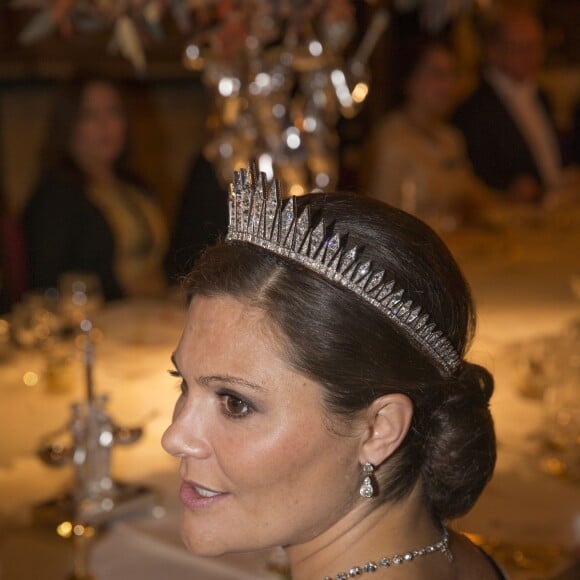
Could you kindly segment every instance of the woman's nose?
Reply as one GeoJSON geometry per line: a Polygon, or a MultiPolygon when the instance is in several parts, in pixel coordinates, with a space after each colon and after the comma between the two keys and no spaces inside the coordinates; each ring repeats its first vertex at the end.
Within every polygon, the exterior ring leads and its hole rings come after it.
{"type": "Polygon", "coordinates": [[[162,445],[165,451],[173,456],[183,458],[187,457],[206,458],[211,455],[211,449],[204,431],[204,422],[198,410],[192,405],[186,403],[183,407],[175,412],[172,422],[162,436],[162,445]]]}

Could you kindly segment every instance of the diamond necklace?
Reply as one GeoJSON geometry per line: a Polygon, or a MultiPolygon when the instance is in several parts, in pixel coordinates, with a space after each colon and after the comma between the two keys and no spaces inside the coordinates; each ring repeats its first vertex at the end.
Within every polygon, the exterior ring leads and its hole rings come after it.
{"type": "Polygon", "coordinates": [[[389,557],[382,557],[377,562],[373,561],[369,561],[361,566],[353,566],[346,572],[340,572],[333,576],[325,576],[322,580],[345,580],[360,576],[366,573],[374,573],[380,568],[388,568],[410,562],[419,557],[426,556],[440,552],[446,556],[451,563],[454,558],[449,547],[449,534],[446,529],[441,540],[431,545],[426,546],[418,550],[410,551],[403,554],[399,554],[389,557]]]}

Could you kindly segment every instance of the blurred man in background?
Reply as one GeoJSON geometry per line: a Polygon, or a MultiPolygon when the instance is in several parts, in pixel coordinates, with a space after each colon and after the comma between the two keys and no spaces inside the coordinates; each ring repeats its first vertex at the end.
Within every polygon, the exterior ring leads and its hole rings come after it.
{"type": "Polygon", "coordinates": [[[504,190],[509,198],[523,202],[540,202],[545,191],[558,187],[562,177],[562,165],[560,148],[547,97],[536,82],[544,59],[543,31],[539,21],[527,12],[509,10],[502,13],[490,29],[486,42],[486,67],[480,84],[473,93],[457,110],[454,119],[455,124],[464,134],[470,159],[476,173],[490,186],[498,190],[504,190]]]}

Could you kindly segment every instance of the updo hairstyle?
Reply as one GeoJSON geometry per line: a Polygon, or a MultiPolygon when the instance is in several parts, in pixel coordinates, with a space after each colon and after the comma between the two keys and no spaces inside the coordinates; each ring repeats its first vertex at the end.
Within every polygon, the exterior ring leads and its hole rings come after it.
{"type": "MultiPolygon", "coordinates": [[[[413,402],[414,412],[410,430],[400,447],[375,472],[379,490],[377,502],[394,502],[405,497],[420,480],[425,502],[434,520],[440,522],[462,515],[471,508],[492,475],[496,457],[494,429],[488,405],[493,389],[493,378],[483,367],[464,362],[454,376],[446,376],[383,315],[352,292],[297,264],[251,245],[221,243],[206,250],[194,268],[187,281],[192,296],[233,296],[263,310],[284,338],[284,354],[292,367],[322,385],[324,401],[332,424],[338,432],[348,430],[349,421],[383,394],[402,393],[413,402]]],[[[371,261],[375,270],[384,269],[388,280],[395,280],[398,287],[405,289],[405,298],[422,307],[463,356],[473,334],[475,323],[473,306],[468,285],[446,246],[430,228],[409,214],[377,201],[351,194],[311,194],[297,199],[299,207],[309,204],[314,224],[321,215],[334,231],[348,236],[348,247],[359,246],[361,259],[371,261]]]]}

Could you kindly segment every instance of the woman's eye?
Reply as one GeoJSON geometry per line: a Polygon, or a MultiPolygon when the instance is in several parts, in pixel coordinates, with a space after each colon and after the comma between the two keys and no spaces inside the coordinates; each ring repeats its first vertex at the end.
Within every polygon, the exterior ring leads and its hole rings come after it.
{"type": "Polygon", "coordinates": [[[222,404],[225,413],[230,417],[235,418],[241,418],[249,415],[252,411],[250,404],[243,400],[231,395],[226,394],[222,395],[221,394],[222,404]]]}

